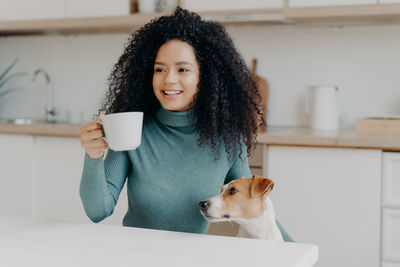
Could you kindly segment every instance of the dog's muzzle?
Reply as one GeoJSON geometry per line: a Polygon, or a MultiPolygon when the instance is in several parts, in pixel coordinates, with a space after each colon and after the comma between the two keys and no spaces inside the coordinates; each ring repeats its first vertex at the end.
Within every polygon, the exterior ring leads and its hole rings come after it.
{"type": "Polygon", "coordinates": [[[208,209],[210,205],[210,202],[208,201],[202,201],[200,202],[199,203],[200,209],[202,212],[206,212],[208,209]]]}

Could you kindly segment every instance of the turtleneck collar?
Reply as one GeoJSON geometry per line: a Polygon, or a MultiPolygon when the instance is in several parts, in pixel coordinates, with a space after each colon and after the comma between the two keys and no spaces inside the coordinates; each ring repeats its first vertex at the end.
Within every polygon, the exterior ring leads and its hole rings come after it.
{"type": "Polygon", "coordinates": [[[181,112],[175,111],[170,111],[165,109],[161,106],[158,111],[157,110],[156,116],[160,122],[166,125],[174,127],[178,127],[193,126],[188,116],[190,116],[192,111],[194,110],[190,109],[186,111],[181,112]]]}

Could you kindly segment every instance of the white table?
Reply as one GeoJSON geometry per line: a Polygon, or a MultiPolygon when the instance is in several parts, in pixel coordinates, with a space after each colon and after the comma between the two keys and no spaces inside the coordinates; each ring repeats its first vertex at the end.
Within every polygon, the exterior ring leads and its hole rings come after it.
{"type": "Polygon", "coordinates": [[[17,266],[44,266],[94,266],[98,267],[141,266],[219,266],[233,267],[237,266],[290,267],[310,267],[318,260],[318,247],[313,245],[294,243],[278,243],[270,241],[230,237],[173,232],[97,224],[83,224],[60,221],[40,220],[27,218],[0,216],[0,266],[12,267],[17,266]]]}

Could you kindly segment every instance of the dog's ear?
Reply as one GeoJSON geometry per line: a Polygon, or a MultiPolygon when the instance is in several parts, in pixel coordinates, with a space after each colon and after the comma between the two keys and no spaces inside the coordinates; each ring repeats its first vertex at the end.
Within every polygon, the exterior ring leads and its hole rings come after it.
{"type": "Polygon", "coordinates": [[[253,197],[260,197],[266,193],[272,190],[274,186],[274,182],[272,180],[255,175],[252,176],[251,195],[253,197]]]}

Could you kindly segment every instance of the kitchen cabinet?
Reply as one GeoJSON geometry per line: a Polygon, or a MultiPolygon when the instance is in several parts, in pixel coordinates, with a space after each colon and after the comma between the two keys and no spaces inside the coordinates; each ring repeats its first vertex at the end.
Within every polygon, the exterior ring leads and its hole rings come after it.
{"type": "Polygon", "coordinates": [[[392,152],[383,152],[382,179],[382,185],[383,189],[382,200],[382,260],[383,264],[395,262],[400,266],[400,153],[392,152]]]}
{"type": "Polygon", "coordinates": [[[381,267],[400,267],[400,264],[392,263],[385,263],[381,264],[381,267]]]}
{"type": "Polygon", "coordinates": [[[36,1],[28,0],[2,0],[0,3],[0,21],[20,20],[43,19],[47,19],[64,18],[64,0],[34,0],[36,1]]]}
{"type": "MultiPolygon", "coordinates": [[[[362,24],[366,22],[375,24],[383,21],[387,23],[395,23],[400,18],[400,0],[382,0],[380,6],[377,0],[332,0],[328,1],[308,0],[292,0],[288,2],[290,6],[286,6],[286,1],[280,0],[259,1],[255,0],[250,2],[244,1],[230,2],[226,5],[219,1],[206,0],[213,4],[205,5],[203,1],[189,0],[184,6],[199,13],[205,20],[215,20],[223,24],[238,23],[257,23],[262,22],[266,25],[286,24],[299,24],[303,23],[321,25],[325,24],[328,20],[329,24],[350,25],[362,24]],[[394,4],[387,5],[381,4],[390,2],[394,4]]],[[[76,0],[66,0],[65,15],[50,17],[55,19],[34,20],[38,16],[32,17],[24,15],[17,17],[12,12],[8,12],[6,3],[13,0],[8,0],[4,2],[0,1],[0,35],[62,34],[107,33],[130,33],[164,13],[145,14],[137,13],[125,15],[124,0],[118,0],[118,4],[112,7],[107,6],[110,1],[92,6],[76,0]],[[15,21],[9,21],[11,15],[15,21]]]]}
{"type": "MultiPolygon", "coordinates": [[[[21,135],[10,135],[0,134],[0,141],[2,169],[0,187],[0,214],[31,216],[41,218],[64,220],[79,222],[88,222],[89,218],[85,214],[79,195],[79,187],[83,167],[84,153],[77,138],[63,137],[52,137],[21,135]]],[[[127,209],[127,202],[126,187],[124,187],[113,215],[105,219],[103,223],[120,225],[127,209]]]]}
{"type": "Polygon", "coordinates": [[[250,155],[249,160],[248,158],[250,169],[252,174],[255,174],[261,176],[263,175],[263,160],[264,146],[260,144],[257,144],[254,151],[252,155],[250,155]]]}
{"type": "Polygon", "coordinates": [[[317,0],[289,0],[289,7],[303,7],[324,6],[331,6],[352,5],[360,5],[377,4],[379,0],[327,0],[323,1],[317,0]]]}
{"type": "Polygon", "coordinates": [[[400,0],[378,0],[380,4],[384,4],[395,3],[400,3],[400,0]]]}
{"type": "Polygon", "coordinates": [[[284,0],[253,0],[241,1],[221,0],[217,1],[213,0],[204,0],[200,1],[196,0],[185,0],[183,3],[183,7],[195,12],[202,11],[207,11],[230,10],[237,10],[250,9],[273,8],[283,8],[284,4],[284,0]]]}
{"type": "Polygon", "coordinates": [[[90,17],[116,16],[129,15],[130,13],[130,0],[117,0],[109,1],[87,0],[65,0],[65,18],[90,17]]]}
{"type": "Polygon", "coordinates": [[[276,215],[294,239],[298,242],[314,243],[320,246],[320,257],[316,266],[331,267],[352,267],[356,266],[371,267],[376,267],[380,265],[381,175],[382,150],[372,149],[319,148],[315,147],[268,146],[265,160],[267,177],[271,178],[275,183],[274,189],[270,195],[275,207],[276,215]]]}
{"type": "Polygon", "coordinates": [[[79,145],[79,140],[75,138],[47,137],[36,136],[35,139],[35,149],[34,154],[36,169],[34,184],[35,185],[34,196],[34,203],[33,212],[35,217],[41,217],[53,219],[79,221],[87,221],[79,196],[79,190],[80,178],[82,173],[84,152],[79,145]]]}
{"type": "MultiPolygon", "coordinates": [[[[53,219],[66,220],[79,222],[90,221],[86,215],[79,195],[79,187],[83,168],[84,154],[84,150],[82,149],[78,138],[58,137],[47,137],[37,136],[35,139],[35,152],[36,178],[34,182],[35,187],[34,194],[34,215],[38,217],[53,219]]],[[[121,225],[123,217],[127,210],[127,204],[126,187],[121,193],[118,203],[112,215],[104,220],[103,223],[121,225]]]]}
{"type": "Polygon", "coordinates": [[[392,209],[384,208],[382,214],[382,259],[383,263],[390,262],[396,262],[400,265],[400,209],[392,209]]]}
{"type": "Polygon", "coordinates": [[[95,0],[86,0],[82,1],[78,0],[34,0],[36,1],[28,0],[2,0],[0,3],[0,21],[22,20],[51,19],[86,17],[94,17],[115,16],[130,15],[130,0],[99,1],[95,0]]]}
{"type": "Polygon", "coordinates": [[[5,214],[19,216],[31,216],[31,205],[32,185],[31,176],[33,169],[32,150],[33,152],[33,137],[21,135],[0,134],[0,164],[1,168],[0,179],[0,213],[5,214]]]}

